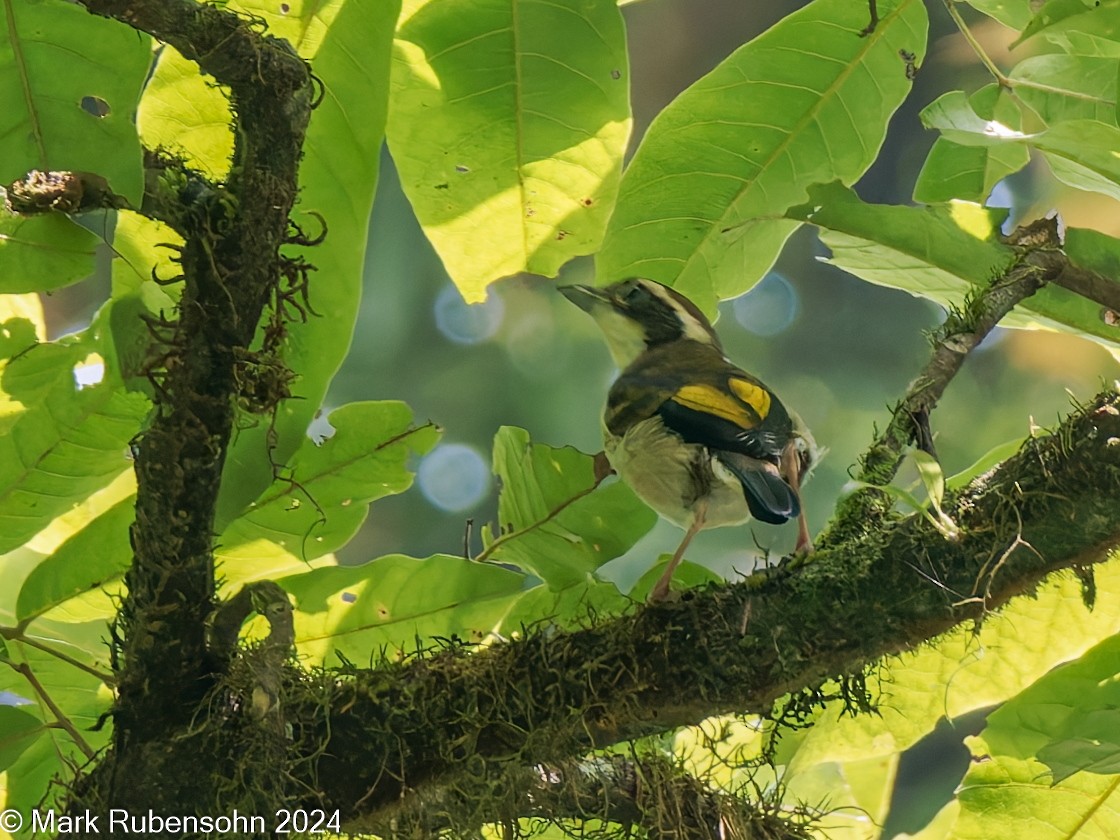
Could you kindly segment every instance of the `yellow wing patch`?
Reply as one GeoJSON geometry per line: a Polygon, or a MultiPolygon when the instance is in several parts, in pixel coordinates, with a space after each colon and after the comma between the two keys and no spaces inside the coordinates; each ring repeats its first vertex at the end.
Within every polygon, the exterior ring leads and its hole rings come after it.
{"type": "Polygon", "coordinates": [[[731,378],[728,383],[732,391],[745,403],[753,408],[760,420],[767,418],[771,405],[771,396],[767,390],[745,379],[731,378]]]}
{"type": "MultiPolygon", "coordinates": [[[[752,410],[756,407],[747,400],[740,401],[736,396],[709,385],[688,385],[680,388],[672,398],[676,402],[685,407],[732,422],[745,430],[757,425],[761,415],[756,417],[752,410]]],[[[733,389],[737,380],[731,380],[733,389]]]]}

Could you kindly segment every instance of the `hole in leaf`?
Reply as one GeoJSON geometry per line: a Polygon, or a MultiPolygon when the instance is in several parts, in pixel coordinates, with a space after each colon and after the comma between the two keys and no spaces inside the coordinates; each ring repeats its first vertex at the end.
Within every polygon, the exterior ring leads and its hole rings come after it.
{"type": "Polygon", "coordinates": [[[95,117],[102,118],[110,114],[111,108],[105,99],[96,96],[88,95],[82,98],[80,104],[82,109],[95,117]]]}
{"type": "Polygon", "coordinates": [[[97,385],[103,380],[105,373],[105,365],[104,360],[98,353],[91,353],[73,367],[73,373],[76,389],[80,390],[97,385]]]}

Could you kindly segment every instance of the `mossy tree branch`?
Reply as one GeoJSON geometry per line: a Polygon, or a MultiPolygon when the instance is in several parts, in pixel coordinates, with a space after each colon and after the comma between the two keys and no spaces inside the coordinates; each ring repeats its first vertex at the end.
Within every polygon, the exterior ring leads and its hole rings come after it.
{"type": "Polygon", "coordinates": [[[157,389],[156,414],[139,442],[137,457],[137,517],[131,533],[134,560],[126,579],[129,594],[120,615],[120,676],[115,735],[118,748],[134,738],[141,742],[165,738],[169,726],[188,721],[207,690],[215,663],[209,662],[205,640],[205,620],[214,607],[213,520],[224,459],[234,420],[237,359],[249,348],[263,312],[282,275],[278,251],[287,236],[289,213],[296,198],[297,170],[313,97],[309,69],[286,42],[263,35],[251,21],[214,5],[185,0],[81,0],[90,12],[116,19],[170,44],[229,90],[237,127],[232,166],[227,182],[199,195],[175,221],[185,241],[180,257],[185,287],[157,389]]]}
{"type": "Polygon", "coordinates": [[[721,840],[725,838],[755,838],[759,840],[807,840],[814,836],[810,828],[814,815],[781,805],[776,794],[743,796],[716,790],[675,762],[658,755],[631,756],[614,754],[531,766],[492,763],[479,775],[459,780],[458,785],[413,792],[369,822],[352,826],[353,830],[368,831],[380,837],[438,837],[441,831],[455,837],[475,836],[486,823],[515,825],[518,819],[539,819],[551,821],[609,821],[637,831],[650,840],[721,840]]]}

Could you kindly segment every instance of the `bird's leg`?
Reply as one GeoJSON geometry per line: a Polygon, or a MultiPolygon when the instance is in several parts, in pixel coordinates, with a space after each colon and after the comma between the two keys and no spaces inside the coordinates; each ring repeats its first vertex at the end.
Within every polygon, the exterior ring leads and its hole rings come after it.
{"type": "MultiPolygon", "coordinates": [[[[782,476],[797,496],[799,503],[801,502],[800,486],[801,470],[801,460],[796,444],[796,440],[792,440],[782,452],[780,469],[782,476]]],[[[798,539],[793,553],[800,555],[807,554],[813,551],[812,539],[808,529],[805,511],[802,502],[798,520],[798,539]]]]}
{"type": "Polygon", "coordinates": [[[698,501],[694,509],[692,522],[687,530],[681,543],[671,559],[664,573],[652,590],[646,600],[650,603],[657,603],[663,601],[669,594],[671,581],[676,568],[683,558],[684,552],[691,541],[704,525],[707,502],[706,498],[698,501]]]}
{"type": "Polygon", "coordinates": [[[596,486],[615,472],[609,461],[605,451],[600,451],[593,456],[593,474],[596,486]]]}

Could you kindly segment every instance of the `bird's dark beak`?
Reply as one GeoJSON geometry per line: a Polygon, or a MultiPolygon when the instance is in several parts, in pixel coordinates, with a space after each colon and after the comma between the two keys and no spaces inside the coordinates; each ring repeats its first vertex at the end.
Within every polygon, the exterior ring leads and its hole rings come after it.
{"type": "Polygon", "coordinates": [[[559,291],[570,301],[585,311],[590,313],[600,306],[610,303],[610,299],[604,289],[583,285],[571,285],[558,287],[559,291]]]}

